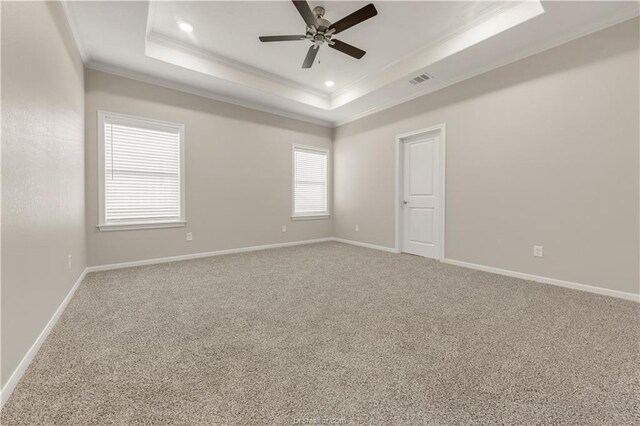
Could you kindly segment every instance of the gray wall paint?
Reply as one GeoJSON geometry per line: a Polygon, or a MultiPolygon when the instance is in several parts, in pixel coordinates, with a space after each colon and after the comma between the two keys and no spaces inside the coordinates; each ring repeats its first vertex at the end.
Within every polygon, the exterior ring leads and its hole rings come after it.
{"type": "Polygon", "coordinates": [[[639,20],[634,19],[396,107],[337,128],[334,135],[335,236],[390,247],[394,246],[394,217],[395,135],[443,123],[447,124],[446,257],[453,259],[628,292],[639,292],[639,75],[639,20]],[[544,258],[534,258],[531,251],[534,244],[544,245],[544,258]],[[354,224],[359,224],[360,232],[354,232],[354,224]]]}
{"type": "Polygon", "coordinates": [[[331,148],[331,129],[236,106],[88,69],[86,76],[86,177],[88,265],[100,265],[285,242],[329,237],[332,233],[332,219],[299,221],[291,221],[292,143],[331,148]],[[97,166],[97,110],[103,110],[185,124],[186,158],[186,227],[162,229],[100,232],[96,227],[98,219],[97,166]],[[193,241],[186,242],[186,232],[193,232],[193,241]],[[287,225],[287,233],[281,233],[281,225],[287,225]]]}
{"type": "Polygon", "coordinates": [[[84,100],[83,67],[59,3],[46,2],[1,2],[2,101],[2,302],[2,356],[1,373],[3,386],[70,290],[85,267],[84,146],[84,100]],[[72,269],[67,269],[67,254],[72,254],[72,269]]]}
{"type": "Polygon", "coordinates": [[[272,243],[336,236],[385,246],[394,244],[394,135],[444,122],[448,124],[447,191],[447,256],[454,259],[638,293],[639,247],[639,112],[638,20],[633,20],[378,114],[332,130],[94,71],[87,71],[85,99],[82,65],[58,3],[2,3],[2,12],[2,320],[2,382],[3,386],[85,267],[86,239],[90,266],[272,243]],[[184,123],[187,137],[187,227],[156,230],[98,232],[96,111],[100,109],[184,123]],[[300,143],[330,148],[335,140],[335,219],[291,222],[291,143],[300,143]],[[545,245],[545,258],[537,259],[530,256],[533,243],[545,245]],[[74,257],[72,269],[65,267],[68,253],[74,257]],[[185,232],[194,232],[194,242],[185,242],[185,232]],[[289,228],[285,235],[280,230],[281,224],[289,228]]]}

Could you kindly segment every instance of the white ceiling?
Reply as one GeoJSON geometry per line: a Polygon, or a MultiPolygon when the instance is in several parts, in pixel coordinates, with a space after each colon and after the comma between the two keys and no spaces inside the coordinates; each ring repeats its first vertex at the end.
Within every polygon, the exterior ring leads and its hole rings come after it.
{"type": "MultiPolygon", "coordinates": [[[[248,65],[299,83],[315,90],[330,92],[371,74],[423,47],[426,43],[441,39],[504,5],[498,2],[376,2],[378,15],[341,33],[337,38],[368,52],[360,61],[325,46],[320,49],[315,63],[311,69],[302,69],[301,65],[311,43],[306,41],[262,43],[257,39],[261,35],[304,34],[306,25],[290,1],[274,2],[163,2],[155,3],[150,25],[151,32],[248,65]],[[181,20],[191,23],[196,30],[190,34],[185,33],[177,26],[181,20]],[[333,80],[336,84],[331,90],[323,84],[327,80],[333,80]]],[[[334,22],[367,4],[362,2],[345,1],[311,3],[312,7],[319,3],[326,7],[325,19],[334,22]]]]}
{"type": "MultiPolygon", "coordinates": [[[[277,43],[259,43],[258,35],[303,34],[305,24],[290,1],[234,2],[66,2],[66,11],[87,66],[238,104],[327,125],[340,124],[424,94],[638,15],[638,2],[388,2],[373,1],[379,14],[335,37],[367,51],[363,59],[357,60],[323,45],[312,69],[300,67],[310,43],[306,40],[277,43]],[[425,83],[410,85],[407,80],[425,71],[435,78],[425,83]],[[180,31],[177,24],[183,20],[195,26],[191,35],[180,31]],[[334,88],[324,87],[325,80],[336,81],[334,88]]],[[[311,7],[322,4],[327,10],[325,17],[333,22],[364,6],[366,2],[327,2],[310,2],[311,7]]]]}

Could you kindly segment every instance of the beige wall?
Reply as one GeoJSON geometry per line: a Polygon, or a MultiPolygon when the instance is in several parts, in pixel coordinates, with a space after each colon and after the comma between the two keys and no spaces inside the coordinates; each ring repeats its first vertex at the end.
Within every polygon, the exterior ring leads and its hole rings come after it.
{"type": "Polygon", "coordinates": [[[83,67],[59,3],[32,2],[1,2],[2,101],[2,114],[2,299],[1,303],[2,347],[1,381],[3,386],[74,284],[85,267],[84,176],[84,102],[83,67]],[[67,257],[72,254],[72,269],[67,269],[67,257]]]}
{"type": "Polygon", "coordinates": [[[446,257],[463,261],[633,293],[639,293],[639,41],[639,21],[634,19],[415,100],[337,128],[334,136],[335,236],[390,247],[394,246],[394,217],[395,135],[443,123],[447,124],[446,197],[446,257]],[[534,258],[531,251],[534,244],[544,246],[544,258],[534,258]],[[360,232],[354,232],[354,224],[359,224],[360,232]]]}
{"type": "Polygon", "coordinates": [[[244,108],[88,69],[86,75],[86,177],[88,265],[100,265],[276,243],[329,237],[332,233],[332,219],[299,221],[291,221],[292,143],[331,148],[331,129],[244,108]],[[103,110],[185,124],[186,176],[186,227],[148,230],[100,231],[96,228],[98,217],[97,171],[97,110],[103,110]],[[186,242],[186,232],[193,232],[193,241],[186,242]],[[281,225],[287,225],[287,233],[281,233],[281,225]]]}
{"type": "Polygon", "coordinates": [[[333,236],[385,246],[394,245],[394,135],[445,122],[447,126],[447,258],[630,292],[638,293],[640,192],[638,19],[630,21],[350,124],[333,130],[95,71],[87,70],[83,89],[83,68],[58,3],[2,3],[2,382],[3,386],[87,264],[97,265],[333,236]],[[98,109],[182,123],[186,129],[186,228],[100,232],[96,227],[98,215],[96,118],[98,109]],[[294,142],[333,149],[335,169],[332,220],[291,221],[291,146],[294,142]],[[545,258],[532,258],[532,244],[545,245],[545,258]],[[72,269],[67,269],[67,254],[73,257],[72,269]],[[192,232],[195,240],[187,243],[185,233],[192,232]]]}

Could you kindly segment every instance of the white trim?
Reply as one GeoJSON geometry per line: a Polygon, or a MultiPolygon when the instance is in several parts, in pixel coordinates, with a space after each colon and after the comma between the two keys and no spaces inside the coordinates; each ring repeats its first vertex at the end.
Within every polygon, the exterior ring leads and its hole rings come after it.
{"type": "Polygon", "coordinates": [[[294,143],[292,146],[294,148],[301,149],[299,150],[315,151],[323,153],[329,154],[330,150],[329,148],[318,147],[316,146],[306,145],[294,143]]]}
{"type": "Polygon", "coordinates": [[[314,220],[329,219],[331,215],[327,214],[324,214],[326,215],[303,215],[293,216],[292,215],[291,220],[295,221],[314,220]]]}
{"type": "Polygon", "coordinates": [[[330,155],[331,155],[330,149],[326,148],[297,144],[293,143],[291,151],[291,166],[292,164],[291,174],[292,178],[291,183],[291,220],[328,219],[331,213],[330,196],[330,180],[332,176],[331,159],[330,155]],[[326,157],[326,174],[325,178],[326,184],[326,212],[315,212],[311,214],[296,214],[295,209],[295,154],[296,150],[307,151],[324,154],[326,157]]]}
{"type": "Polygon", "coordinates": [[[182,227],[186,226],[186,221],[171,221],[167,222],[147,222],[135,223],[107,224],[97,225],[100,231],[110,231],[131,230],[156,229],[182,227]]]}
{"type": "MultiPolygon", "coordinates": [[[[239,253],[332,241],[392,253],[399,254],[395,248],[388,247],[334,237],[316,239],[273,244],[178,256],[152,259],[140,261],[86,267],[50,319],[38,337],[29,349],[0,392],[0,407],[4,406],[35,356],[73,297],[78,288],[88,273],[178,261],[217,256],[221,255],[239,253]]],[[[444,258],[442,262],[448,264],[531,281],[573,289],[632,301],[640,302],[640,294],[630,293],[534,275],[444,258]]]]}
{"type": "Polygon", "coordinates": [[[186,215],[185,194],[186,190],[185,177],[185,166],[186,162],[185,157],[185,128],[183,124],[169,122],[153,119],[106,111],[98,109],[97,114],[98,160],[97,158],[98,170],[98,227],[100,231],[111,231],[131,229],[178,227],[186,225],[186,215]],[[141,127],[162,130],[170,129],[179,131],[180,156],[179,160],[180,168],[179,172],[180,186],[180,216],[178,220],[166,221],[141,221],[135,224],[129,223],[106,223],[105,158],[104,159],[105,146],[104,125],[106,120],[117,120],[140,125],[141,127]]]}
{"type": "Polygon", "coordinates": [[[155,12],[156,0],[149,0],[147,3],[148,7],[147,16],[145,35],[145,43],[152,31],[155,12]]]}
{"type": "MultiPolygon", "coordinates": [[[[476,29],[490,19],[508,11],[508,9],[512,9],[520,5],[515,2],[503,1],[490,6],[462,25],[451,30],[425,45],[419,47],[402,57],[393,61],[382,68],[372,71],[357,79],[348,83],[331,93],[332,99],[347,94],[368,80],[371,80],[385,71],[392,69],[408,59],[413,58],[426,51],[434,49],[460,35],[466,31],[476,29]]],[[[417,68],[409,74],[420,75],[419,70],[431,64],[417,68]]],[[[397,79],[404,79],[404,75],[401,77],[397,79]]]]}
{"type": "Polygon", "coordinates": [[[121,269],[165,263],[211,257],[271,249],[298,246],[326,242],[338,242],[346,244],[393,253],[398,253],[394,248],[382,246],[361,242],[332,237],[326,237],[317,239],[296,241],[238,248],[190,254],[136,261],[111,264],[91,266],[87,267],[86,272],[94,272],[121,269]]]}
{"type": "Polygon", "coordinates": [[[378,105],[367,110],[354,114],[350,117],[340,120],[333,121],[333,127],[336,128],[355,121],[413,100],[475,77],[538,54],[570,42],[634,18],[638,16],[637,11],[633,10],[620,16],[617,16],[603,23],[599,23],[591,26],[570,37],[559,37],[548,42],[536,45],[528,49],[520,50],[517,53],[481,68],[462,75],[453,79],[444,81],[434,80],[434,85],[399,99],[392,100],[378,105]]]}
{"type": "MultiPolygon", "coordinates": [[[[600,22],[583,29],[574,35],[567,37],[562,36],[548,42],[533,46],[529,49],[522,50],[511,56],[477,70],[468,73],[449,81],[440,81],[435,85],[402,98],[379,104],[372,108],[352,115],[346,118],[334,120],[314,117],[307,115],[270,107],[258,102],[240,100],[227,96],[158,77],[151,76],[145,73],[134,71],[118,66],[110,65],[93,60],[83,49],[77,32],[74,28],[73,17],[64,1],[63,6],[81,55],[87,68],[175,90],[254,110],[289,118],[330,128],[336,128],[412,100],[429,94],[474,77],[483,74],[580,38],[636,17],[639,13],[635,9],[613,17],[605,22],[600,22]]],[[[147,32],[149,29],[149,14],[147,20],[147,32]]],[[[155,5],[150,2],[150,9],[155,5]]]]}
{"type": "MultiPolygon", "coordinates": [[[[640,294],[631,293],[567,281],[508,270],[445,258],[439,261],[443,263],[465,268],[482,271],[515,278],[550,285],[573,289],[590,293],[602,295],[636,302],[640,302],[640,294]]],[[[396,254],[402,254],[398,250],[388,247],[334,237],[329,240],[333,241],[396,254]]]]}
{"type": "Polygon", "coordinates": [[[233,249],[223,250],[211,252],[161,258],[115,264],[86,267],[76,281],[50,319],[42,331],[13,372],[3,388],[0,392],[0,408],[4,405],[9,398],[35,356],[73,297],[78,288],[88,273],[92,272],[112,270],[138,266],[148,265],[223,255],[228,254],[248,252],[276,248],[280,248],[324,242],[333,241],[332,237],[318,239],[289,242],[233,249]]]}
{"type": "Polygon", "coordinates": [[[13,372],[0,393],[0,408],[4,405],[11,395],[15,388],[51,331],[74,295],[76,291],[88,272],[88,268],[85,268],[76,281],[50,319],[40,334],[29,349],[13,372]]]}
{"type": "Polygon", "coordinates": [[[515,27],[543,13],[544,9],[538,0],[521,2],[502,2],[497,6],[501,9],[483,19],[482,16],[477,16],[466,25],[460,26],[452,32],[446,33],[406,56],[386,66],[378,71],[374,78],[359,82],[347,92],[331,98],[331,110],[335,109],[348,104],[356,99],[366,95],[398,81],[405,81],[422,72],[428,67],[447,58],[455,55],[466,49],[471,48],[488,39],[515,27]]]}
{"type": "Polygon", "coordinates": [[[334,237],[330,239],[333,241],[351,245],[372,249],[391,253],[398,254],[400,253],[394,248],[376,245],[352,240],[348,240],[334,237]]]}
{"type": "Polygon", "coordinates": [[[279,82],[224,63],[212,61],[210,55],[205,55],[200,52],[195,52],[193,48],[189,49],[179,48],[172,46],[165,42],[160,42],[155,38],[147,38],[144,52],[146,57],[177,66],[231,83],[281,98],[287,99],[303,105],[325,111],[329,109],[329,98],[326,94],[322,96],[318,96],[306,90],[298,89],[284,85],[279,82]]]}
{"type": "Polygon", "coordinates": [[[111,264],[92,266],[87,267],[87,272],[94,272],[128,268],[133,267],[151,265],[179,261],[196,259],[248,252],[287,247],[333,241],[331,237],[317,239],[288,242],[246,247],[206,252],[197,253],[144,260],[111,264]]]}
{"type": "Polygon", "coordinates": [[[78,27],[69,8],[68,2],[67,0],[63,0],[60,2],[65,16],[67,20],[68,26],[70,30],[79,53],[82,62],[85,64],[91,59],[88,55],[81,42],[81,36],[80,38],[78,27]]]}
{"type": "MultiPolygon", "coordinates": [[[[161,34],[155,33],[152,30],[147,36],[146,43],[155,43],[170,49],[178,49],[183,52],[205,59],[217,65],[230,68],[231,70],[243,72],[268,81],[276,83],[288,88],[305,92],[326,101],[327,107],[330,101],[330,94],[317,89],[311,86],[299,83],[295,81],[233,59],[198,47],[191,44],[187,44],[161,34]]],[[[322,109],[329,110],[319,105],[309,105],[322,109]]],[[[236,82],[233,79],[228,81],[236,82]]],[[[152,0],[153,3],[158,0],[152,0]]]]}
{"type": "Polygon", "coordinates": [[[123,68],[92,61],[85,66],[90,69],[145,83],[202,97],[252,110],[313,124],[323,127],[330,128],[334,127],[331,121],[300,114],[279,109],[248,101],[244,101],[212,92],[204,89],[200,89],[180,83],[123,68]]]}
{"type": "Polygon", "coordinates": [[[446,122],[441,124],[418,130],[404,133],[396,136],[395,158],[395,206],[394,210],[395,214],[395,251],[401,253],[400,236],[402,231],[401,226],[401,219],[402,211],[401,207],[403,192],[402,186],[403,182],[402,176],[403,170],[401,148],[404,139],[430,133],[437,133],[440,139],[440,195],[441,193],[440,202],[441,209],[440,220],[440,236],[441,246],[436,259],[441,260],[445,258],[446,234],[446,134],[446,122]]]}
{"type": "Polygon", "coordinates": [[[461,261],[445,258],[442,262],[448,264],[501,275],[551,285],[578,290],[586,292],[639,302],[640,302],[640,294],[619,291],[557,279],[508,270],[461,261]]]}

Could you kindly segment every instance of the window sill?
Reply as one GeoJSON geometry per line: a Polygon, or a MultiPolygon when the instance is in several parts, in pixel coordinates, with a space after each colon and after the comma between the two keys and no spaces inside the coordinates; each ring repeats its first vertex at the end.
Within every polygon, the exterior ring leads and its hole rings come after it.
{"type": "Polygon", "coordinates": [[[101,231],[112,231],[131,230],[154,229],[181,227],[186,226],[186,221],[171,221],[169,222],[155,222],[133,223],[107,224],[97,225],[97,228],[101,231]]]}
{"type": "Polygon", "coordinates": [[[302,220],[314,220],[329,219],[331,215],[327,214],[323,214],[325,215],[304,215],[292,216],[291,219],[295,221],[302,220]]]}

